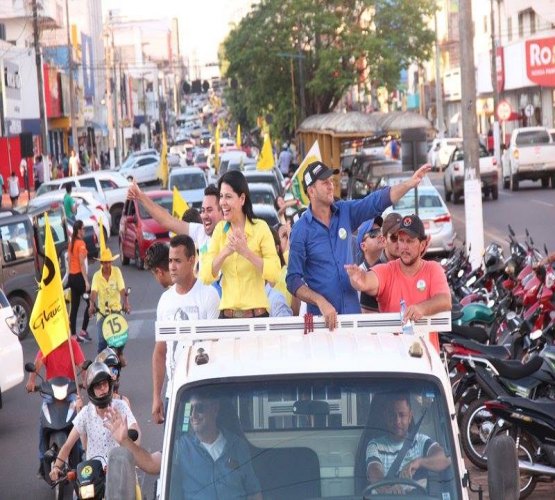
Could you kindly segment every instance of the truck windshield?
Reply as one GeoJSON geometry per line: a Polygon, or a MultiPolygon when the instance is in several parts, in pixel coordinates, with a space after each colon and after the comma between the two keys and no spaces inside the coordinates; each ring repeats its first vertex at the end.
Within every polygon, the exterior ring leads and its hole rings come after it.
{"type": "Polygon", "coordinates": [[[545,130],[534,130],[530,131],[523,131],[519,132],[516,138],[516,146],[523,146],[541,144],[546,144],[550,142],[550,137],[549,133],[545,130]]]}
{"type": "MultiPolygon", "coordinates": [[[[390,468],[398,469],[388,481],[389,487],[399,485],[397,478],[407,473],[409,463],[421,457],[434,457],[434,470],[421,467],[412,475],[412,479],[400,486],[404,493],[418,493],[418,498],[457,499],[461,497],[451,421],[442,388],[432,378],[344,377],[336,375],[330,377],[263,379],[182,388],[178,394],[169,453],[168,478],[165,497],[174,499],[243,498],[268,498],[276,499],[361,498],[361,493],[370,486],[369,474],[387,474],[390,468]],[[406,439],[410,443],[398,465],[394,462],[406,439]]],[[[365,497],[383,494],[367,490],[365,497]]]]}

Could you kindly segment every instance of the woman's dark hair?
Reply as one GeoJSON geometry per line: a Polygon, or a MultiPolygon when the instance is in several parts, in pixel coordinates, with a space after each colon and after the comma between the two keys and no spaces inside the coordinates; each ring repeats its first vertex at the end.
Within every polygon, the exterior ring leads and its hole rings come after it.
{"type": "Polygon", "coordinates": [[[243,205],[242,210],[245,215],[250,222],[253,223],[255,218],[252,205],[248,183],[242,172],[233,170],[225,173],[218,181],[218,189],[221,193],[221,187],[222,183],[229,185],[238,196],[245,195],[245,201],[243,205]]]}
{"type": "Polygon", "coordinates": [[[78,238],[78,234],[79,230],[83,228],[84,224],[82,220],[76,220],[73,226],[73,231],[71,240],[70,245],[70,251],[73,251],[73,247],[75,242],[78,238]]]}
{"type": "Polygon", "coordinates": [[[275,228],[275,226],[270,228],[270,230],[272,234],[277,252],[280,260],[280,267],[282,267],[286,265],[285,259],[281,248],[281,244],[278,232],[275,228]]]}
{"type": "Polygon", "coordinates": [[[280,198],[284,199],[283,196],[279,195],[274,199],[274,207],[276,211],[277,212],[279,213],[280,208],[281,208],[278,203],[278,199],[280,198]]]}

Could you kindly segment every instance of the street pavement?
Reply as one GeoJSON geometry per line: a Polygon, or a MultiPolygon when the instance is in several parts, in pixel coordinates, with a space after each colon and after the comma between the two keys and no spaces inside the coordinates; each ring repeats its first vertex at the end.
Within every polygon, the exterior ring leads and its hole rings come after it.
{"type": "MultiPolygon", "coordinates": [[[[141,426],[143,446],[152,451],[161,449],[163,427],[151,422],[151,355],[154,342],[154,323],[156,306],[162,290],[149,273],[129,266],[122,267],[126,282],[132,289],[130,300],[133,311],[129,317],[130,337],[126,350],[128,365],[122,372],[121,392],[130,399],[133,412],[141,426]]],[[[3,398],[3,407],[0,411],[0,482],[1,486],[0,495],[1,500],[19,500],[23,498],[46,499],[52,497],[52,492],[45,482],[34,477],[38,467],[37,451],[40,398],[38,394],[27,395],[23,384],[5,394],[3,398]]],[[[507,224],[511,223],[518,235],[523,235],[527,227],[538,244],[546,243],[551,251],[555,250],[555,234],[553,230],[555,217],[555,191],[538,189],[533,183],[524,182],[522,191],[515,193],[500,191],[499,201],[486,200],[483,206],[486,243],[492,240],[503,242],[507,233],[507,224]]],[[[460,241],[464,240],[464,205],[454,205],[450,202],[449,206],[460,241]]],[[[553,487],[549,484],[540,484],[530,499],[535,500],[553,499],[553,487]]],[[[139,480],[147,499],[153,498],[155,477],[139,474],[139,480]]],[[[33,361],[37,349],[35,339],[31,336],[22,342],[25,361],[33,361]]],[[[487,499],[487,475],[469,465],[472,480],[484,485],[487,499]]],[[[87,359],[93,359],[96,353],[96,342],[83,345],[87,359]]],[[[443,194],[441,174],[435,173],[430,177],[443,194]]],[[[108,242],[113,251],[117,253],[117,238],[113,237],[108,242]]],[[[95,325],[92,321],[88,330],[94,337],[95,325]]],[[[97,271],[98,266],[95,262],[91,267],[91,272],[97,271]]],[[[471,493],[471,499],[478,499],[477,495],[471,493]]]]}

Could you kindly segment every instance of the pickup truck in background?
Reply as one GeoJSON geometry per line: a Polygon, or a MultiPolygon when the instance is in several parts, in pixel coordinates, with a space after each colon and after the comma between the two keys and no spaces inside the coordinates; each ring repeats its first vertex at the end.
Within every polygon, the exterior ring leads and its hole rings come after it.
{"type": "MultiPolygon", "coordinates": [[[[465,177],[464,168],[464,153],[461,145],[454,150],[446,168],[444,174],[444,189],[446,201],[450,201],[452,197],[455,204],[459,203],[461,196],[464,196],[464,181],[465,177]]],[[[482,186],[482,193],[486,198],[490,193],[493,200],[498,200],[498,167],[496,158],[488,153],[487,149],[481,144],[479,146],[479,161],[480,175],[482,186]]]]}
{"type": "Polygon", "coordinates": [[[542,188],[547,188],[551,181],[551,187],[555,190],[555,143],[546,127],[526,127],[513,130],[508,149],[503,153],[502,164],[503,187],[516,192],[519,188],[519,182],[523,180],[541,180],[542,188]]]}

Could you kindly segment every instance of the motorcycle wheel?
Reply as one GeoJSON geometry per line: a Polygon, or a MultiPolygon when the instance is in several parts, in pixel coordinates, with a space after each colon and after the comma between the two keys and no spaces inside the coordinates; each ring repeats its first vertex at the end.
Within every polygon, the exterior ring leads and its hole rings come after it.
{"type": "Polygon", "coordinates": [[[498,419],[485,407],[486,398],[481,398],[470,403],[463,415],[461,422],[461,437],[463,449],[467,457],[474,465],[483,470],[487,470],[487,461],[486,448],[492,432],[498,419]]]}

